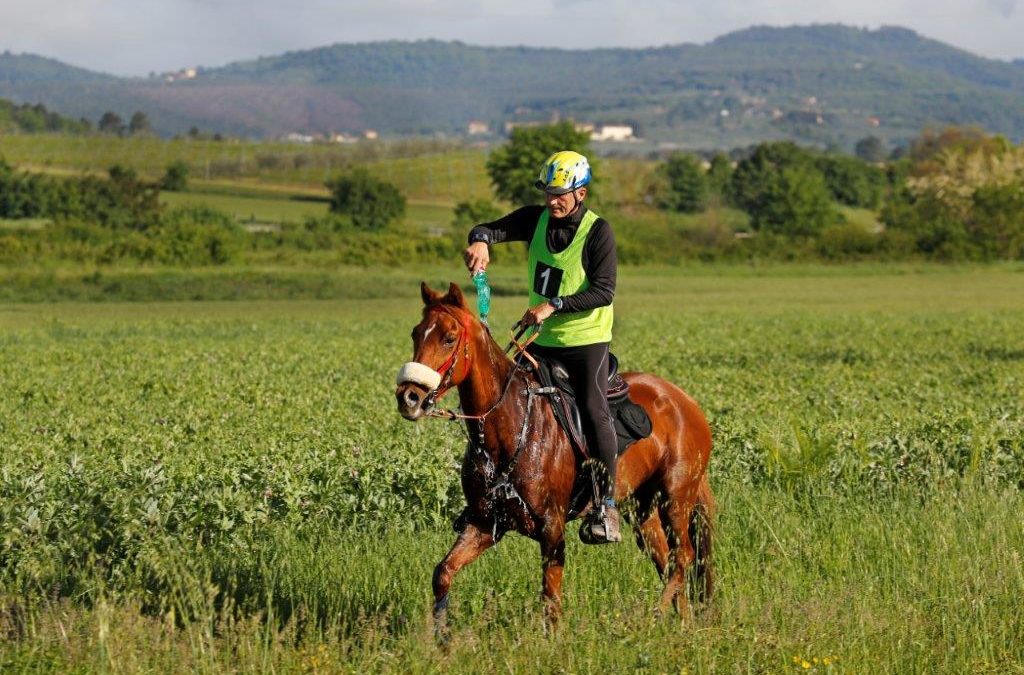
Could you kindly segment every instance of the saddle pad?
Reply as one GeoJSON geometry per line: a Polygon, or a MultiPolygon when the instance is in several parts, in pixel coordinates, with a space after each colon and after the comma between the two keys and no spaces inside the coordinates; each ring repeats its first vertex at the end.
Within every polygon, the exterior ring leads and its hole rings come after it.
{"type": "MultiPolygon", "coordinates": [[[[645,410],[630,399],[628,395],[628,385],[618,372],[618,361],[612,356],[613,367],[610,371],[608,396],[611,416],[615,427],[617,439],[617,451],[620,456],[633,443],[649,436],[652,430],[652,424],[645,410]]],[[[548,359],[542,359],[537,374],[542,386],[554,386],[560,391],[552,396],[550,400],[556,418],[569,437],[575,449],[584,460],[589,456],[581,426],[580,413],[567,377],[563,375],[564,371],[558,372],[561,367],[558,363],[548,359]]]]}
{"type": "Polygon", "coordinates": [[[646,438],[651,434],[653,427],[652,423],[647,413],[642,407],[635,403],[626,395],[609,404],[616,431],[618,446],[617,451],[619,455],[623,454],[627,448],[635,442],[646,438]]]}

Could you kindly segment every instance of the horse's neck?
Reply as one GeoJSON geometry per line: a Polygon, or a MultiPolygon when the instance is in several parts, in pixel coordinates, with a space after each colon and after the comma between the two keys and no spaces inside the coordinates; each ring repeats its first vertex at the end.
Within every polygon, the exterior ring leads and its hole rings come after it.
{"type": "Polygon", "coordinates": [[[513,365],[488,333],[480,333],[474,344],[474,353],[472,367],[468,375],[458,388],[463,412],[468,415],[481,415],[494,408],[492,415],[498,413],[505,401],[501,400],[509,377],[513,376],[513,365]]]}

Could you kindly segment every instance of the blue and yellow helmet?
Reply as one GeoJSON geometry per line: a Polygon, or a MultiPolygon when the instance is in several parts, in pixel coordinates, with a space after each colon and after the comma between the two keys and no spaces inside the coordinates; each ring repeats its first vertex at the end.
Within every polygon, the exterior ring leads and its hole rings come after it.
{"type": "Polygon", "coordinates": [[[591,171],[589,163],[586,157],[576,152],[567,150],[557,152],[548,157],[542,166],[535,187],[550,194],[564,194],[587,185],[591,182],[591,171]]]}

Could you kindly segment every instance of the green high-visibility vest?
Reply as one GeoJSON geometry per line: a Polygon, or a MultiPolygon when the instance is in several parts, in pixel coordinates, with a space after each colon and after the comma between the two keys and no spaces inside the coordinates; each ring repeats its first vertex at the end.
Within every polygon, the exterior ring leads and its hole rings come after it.
{"type": "MultiPolygon", "coordinates": [[[[582,255],[587,236],[599,216],[590,210],[585,213],[570,245],[561,252],[555,253],[548,250],[547,237],[549,210],[544,208],[529,247],[528,271],[531,287],[529,303],[532,307],[554,297],[571,295],[586,289],[590,284],[582,263],[582,255]]],[[[581,312],[552,314],[544,323],[536,343],[541,346],[560,347],[579,346],[611,341],[614,311],[612,304],[581,312]]]]}

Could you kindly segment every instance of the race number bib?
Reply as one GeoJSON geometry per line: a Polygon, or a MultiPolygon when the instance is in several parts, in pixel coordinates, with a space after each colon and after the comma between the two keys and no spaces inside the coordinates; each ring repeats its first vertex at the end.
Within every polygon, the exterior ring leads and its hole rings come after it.
{"type": "Polygon", "coordinates": [[[533,282],[533,290],[539,295],[549,299],[559,295],[559,290],[564,270],[550,266],[538,260],[535,270],[535,274],[533,282]]]}

